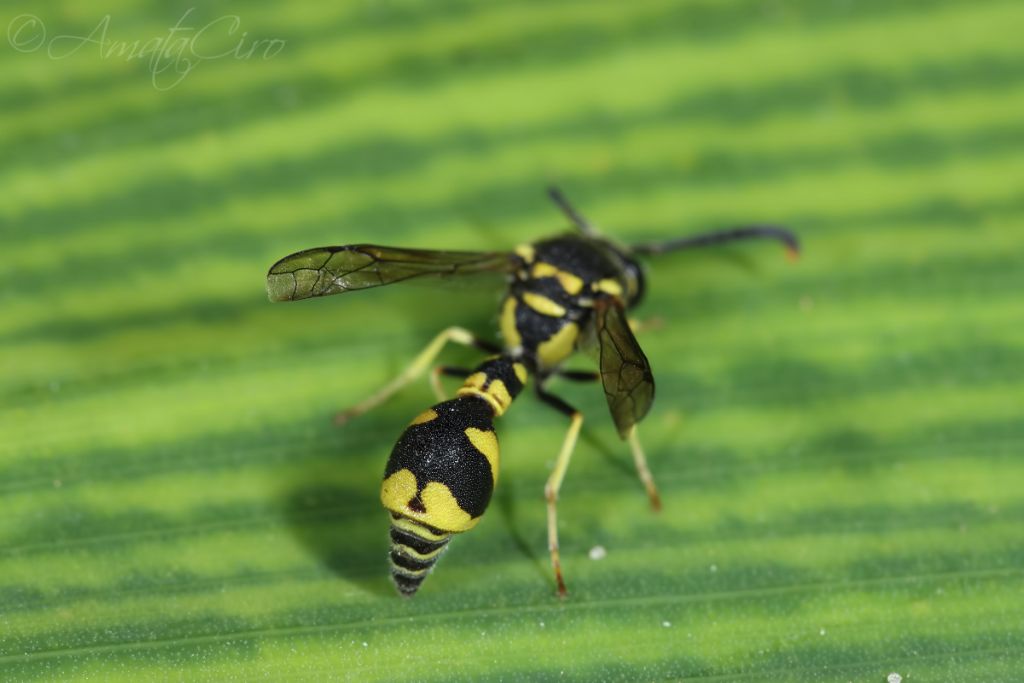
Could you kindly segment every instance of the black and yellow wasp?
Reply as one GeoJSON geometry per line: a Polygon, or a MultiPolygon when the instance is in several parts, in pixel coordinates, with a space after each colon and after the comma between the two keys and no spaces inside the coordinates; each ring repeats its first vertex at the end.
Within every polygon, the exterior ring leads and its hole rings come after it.
{"type": "Polygon", "coordinates": [[[355,291],[419,278],[443,279],[496,271],[507,275],[507,292],[500,307],[501,347],[456,326],[439,333],[402,374],[365,400],[339,415],[339,423],[372,409],[429,369],[446,343],[455,342],[494,354],[472,370],[435,366],[430,379],[440,402],[415,417],[397,441],[385,469],[380,498],[391,517],[390,567],[393,579],[402,596],[414,595],[453,535],[474,528],[487,508],[499,473],[499,448],[492,421],[503,414],[533,374],[538,398],[570,418],[570,425],[544,490],[547,503],[549,549],[559,595],[566,594],[560,563],[557,527],[557,498],[584,418],[580,412],[544,388],[553,375],[572,380],[602,382],[609,409],[620,436],[629,443],[637,470],[655,511],[661,503],[635,429],[653,404],[655,386],[651,368],[632,331],[626,312],[643,298],[645,282],[637,257],[753,237],[779,239],[795,256],[799,243],[790,231],[770,226],[745,226],[659,243],[623,246],[599,234],[554,187],[549,193],[577,230],[517,247],[511,252],[469,252],[405,249],[366,245],[314,248],[290,255],[273,264],[267,276],[267,292],[271,301],[290,301],[355,291]],[[599,372],[566,371],[561,364],[578,349],[596,350],[599,372]],[[455,397],[445,400],[440,375],[465,378],[455,397]]]}

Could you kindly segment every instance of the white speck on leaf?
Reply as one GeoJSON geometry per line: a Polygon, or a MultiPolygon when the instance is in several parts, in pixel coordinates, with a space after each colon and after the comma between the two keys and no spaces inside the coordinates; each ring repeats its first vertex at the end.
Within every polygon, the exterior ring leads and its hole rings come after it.
{"type": "Polygon", "coordinates": [[[821,636],[825,636],[826,634],[826,629],[822,627],[821,629],[820,627],[819,634],[821,636]]]}
{"type": "Polygon", "coordinates": [[[607,552],[605,548],[600,545],[596,545],[590,549],[588,555],[591,560],[599,560],[603,559],[607,556],[607,552]]]}
{"type": "Polygon", "coordinates": [[[662,626],[666,628],[672,627],[671,626],[671,622],[666,620],[662,622],[662,626]]]}
{"type": "Polygon", "coordinates": [[[901,683],[903,677],[898,673],[894,672],[887,675],[887,683],[901,683]]]}

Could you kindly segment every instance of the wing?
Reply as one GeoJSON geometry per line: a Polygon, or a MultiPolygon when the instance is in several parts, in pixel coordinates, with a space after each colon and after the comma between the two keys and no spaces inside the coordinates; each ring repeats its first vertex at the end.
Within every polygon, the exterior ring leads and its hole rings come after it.
{"type": "Polygon", "coordinates": [[[271,267],[267,276],[267,292],[271,301],[291,301],[370,288],[422,277],[446,278],[484,272],[508,272],[515,264],[511,254],[503,252],[474,252],[440,251],[393,248],[363,244],[309,249],[284,257],[271,267]]]}
{"type": "Polygon", "coordinates": [[[655,387],[653,375],[648,361],[629,327],[623,302],[618,297],[600,297],[594,301],[594,330],[598,347],[599,363],[602,382],[611,414],[620,435],[623,439],[627,438],[632,427],[643,419],[652,405],[655,387]]]}

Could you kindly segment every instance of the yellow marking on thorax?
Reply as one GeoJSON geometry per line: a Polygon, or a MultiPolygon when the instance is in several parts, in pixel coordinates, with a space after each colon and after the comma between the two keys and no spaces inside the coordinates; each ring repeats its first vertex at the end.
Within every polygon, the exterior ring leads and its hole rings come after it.
{"type": "Polygon", "coordinates": [[[524,292],[522,298],[524,303],[536,312],[549,317],[560,317],[564,316],[566,312],[565,308],[556,302],[542,295],[531,292],[524,292]]]}
{"type": "Polygon", "coordinates": [[[514,248],[514,252],[518,255],[527,263],[532,263],[535,258],[535,247],[531,244],[523,244],[514,248]]]}
{"type": "Polygon", "coordinates": [[[541,365],[548,368],[556,366],[571,355],[579,334],[579,329],[576,323],[568,322],[557,332],[548,339],[538,345],[537,355],[541,365]]]}
{"type": "Polygon", "coordinates": [[[525,388],[528,378],[528,372],[525,366],[521,363],[516,362],[513,365],[514,372],[521,383],[525,388]]]}
{"type": "MultiPolygon", "coordinates": [[[[439,482],[428,482],[424,487],[420,496],[425,512],[419,512],[409,507],[408,503],[416,496],[417,484],[415,476],[407,469],[403,468],[389,477],[382,483],[381,500],[387,509],[404,517],[449,532],[463,532],[478,524],[479,518],[472,518],[469,513],[462,509],[447,486],[439,482]]],[[[393,520],[393,524],[418,536],[434,540],[441,540],[445,536],[436,536],[419,526],[412,524],[402,524],[403,520],[393,520]]]]}
{"type": "Polygon", "coordinates": [[[437,413],[432,407],[417,416],[410,422],[410,426],[417,425],[432,421],[438,417],[437,413]]]}
{"type": "Polygon", "coordinates": [[[597,282],[592,286],[595,291],[599,291],[616,296],[622,296],[622,286],[617,280],[610,278],[606,278],[597,282]]]}
{"type": "Polygon", "coordinates": [[[499,324],[500,330],[506,346],[511,349],[516,349],[521,347],[522,343],[522,339],[516,325],[516,312],[517,302],[514,297],[508,296],[504,303],[500,315],[499,324]]]}
{"type": "Polygon", "coordinates": [[[565,292],[570,295],[577,295],[582,290],[584,283],[581,278],[569,272],[562,270],[551,264],[544,262],[536,262],[533,266],[531,272],[532,276],[537,278],[548,277],[553,277],[557,279],[565,292]]]}
{"type": "Polygon", "coordinates": [[[497,484],[499,469],[499,446],[497,438],[493,431],[487,431],[472,427],[465,429],[465,434],[476,450],[485,456],[490,466],[493,480],[495,485],[497,484]]]}

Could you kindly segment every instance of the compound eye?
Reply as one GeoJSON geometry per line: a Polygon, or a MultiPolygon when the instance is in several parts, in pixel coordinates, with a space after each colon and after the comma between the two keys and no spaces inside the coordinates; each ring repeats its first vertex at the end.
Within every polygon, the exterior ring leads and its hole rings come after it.
{"type": "Polygon", "coordinates": [[[627,292],[628,302],[631,307],[639,304],[645,295],[646,285],[645,278],[642,267],[637,263],[633,261],[626,261],[625,266],[628,285],[627,292]]]}

